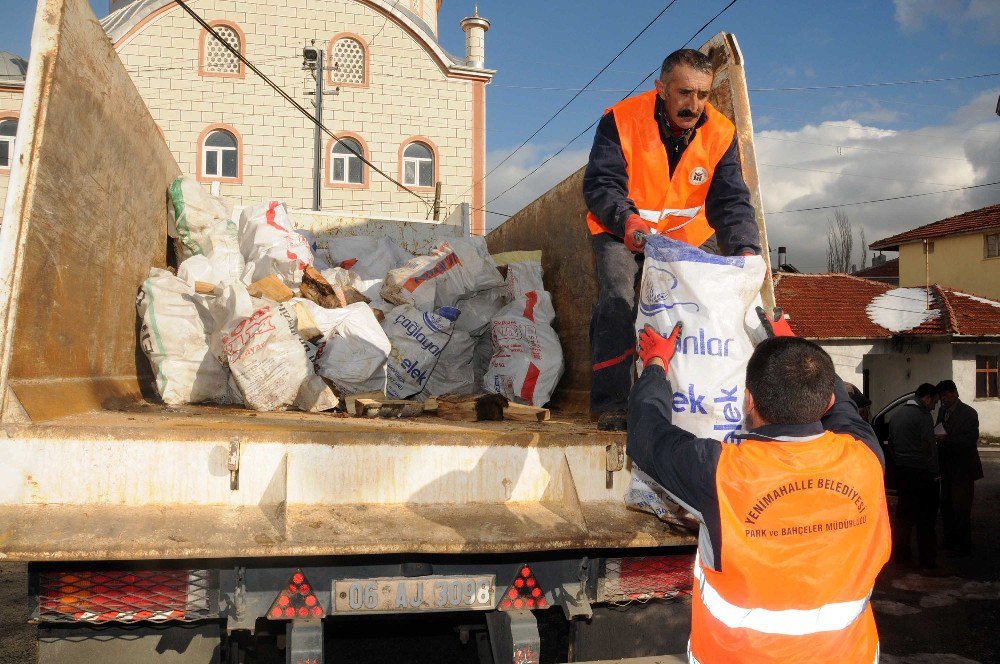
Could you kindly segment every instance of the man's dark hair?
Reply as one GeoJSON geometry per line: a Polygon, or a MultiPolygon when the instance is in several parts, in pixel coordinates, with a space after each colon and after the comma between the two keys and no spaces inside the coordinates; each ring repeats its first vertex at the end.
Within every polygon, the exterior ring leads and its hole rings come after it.
{"type": "Polygon", "coordinates": [[[953,380],[941,380],[936,386],[936,390],[939,395],[947,393],[958,393],[957,386],[953,380]]]}
{"type": "Polygon", "coordinates": [[[803,424],[818,421],[827,410],[834,388],[836,375],[833,363],[829,355],[815,343],[798,337],[775,337],[764,341],[755,348],[747,367],[746,388],[752,394],[757,412],[767,422],[777,424],[803,424]]]}
{"type": "Polygon", "coordinates": [[[680,49],[667,56],[662,65],[660,75],[661,80],[665,78],[676,66],[685,65],[703,73],[713,75],[714,71],[710,58],[702,52],[692,49],[680,49]]]}
{"type": "Polygon", "coordinates": [[[915,397],[919,399],[928,396],[937,396],[938,390],[935,385],[928,383],[924,383],[919,385],[915,392],[915,397]]]}

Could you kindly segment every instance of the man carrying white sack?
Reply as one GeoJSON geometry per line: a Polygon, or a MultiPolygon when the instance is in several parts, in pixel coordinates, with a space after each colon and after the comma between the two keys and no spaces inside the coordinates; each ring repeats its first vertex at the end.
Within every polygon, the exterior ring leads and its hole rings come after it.
{"type": "Polygon", "coordinates": [[[772,320],[758,309],[770,337],[756,347],[747,366],[744,405],[749,433],[740,435],[736,444],[696,437],[671,423],[673,393],[667,374],[680,332],[679,324],[666,339],[647,325],[640,334],[638,352],[644,368],[630,396],[627,451],[634,463],[664,487],[673,499],[690,511],[700,523],[698,551],[695,561],[689,660],[706,664],[718,662],[846,662],[867,664],[878,660],[879,641],[869,599],[876,576],[890,555],[890,534],[883,482],[884,460],[873,430],[859,415],[829,357],[817,344],[794,336],[781,315],[772,320]]]}
{"type": "Polygon", "coordinates": [[[729,256],[760,254],[760,240],[749,192],[743,177],[734,125],[707,102],[715,74],[709,57],[698,51],[684,48],[666,57],[654,90],[623,100],[607,110],[598,126],[583,183],[583,193],[589,212],[587,218],[595,257],[599,295],[591,316],[590,335],[593,372],[590,409],[598,415],[598,427],[603,430],[623,430],[626,425],[626,407],[632,380],[632,360],[634,353],[635,288],[642,264],[643,234],[655,232],[712,252],[729,256]]]}

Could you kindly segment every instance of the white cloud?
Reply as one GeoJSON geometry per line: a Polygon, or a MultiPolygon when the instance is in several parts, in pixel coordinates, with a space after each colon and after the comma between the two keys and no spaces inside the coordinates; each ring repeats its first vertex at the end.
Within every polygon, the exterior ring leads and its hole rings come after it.
{"type": "MultiPolygon", "coordinates": [[[[496,201],[487,205],[489,210],[509,214],[513,214],[546,192],[586,163],[589,155],[589,147],[567,150],[555,157],[537,172],[496,201]]],[[[502,165],[487,178],[487,200],[502,192],[526,175],[557,150],[562,144],[536,146],[530,143],[502,165]]],[[[487,166],[489,171],[511,151],[491,151],[487,156],[487,166]]],[[[505,219],[497,215],[487,215],[487,227],[492,230],[505,219]]],[[[585,137],[579,140],[585,142],[585,137]]]]}
{"type": "Polygon", "coordinates": [[[987,43],[1000,43],[1000,3],[995,0],[894,0],[897,21],[905,32],[917,32],[933,22],[941,21],[948,25],[954,34],[970,34],[987,43]]]}
{"type": "MultiPolygon", "coordinates": [[[[906,131],[891,131],[853,120],[809,125],[793,131],[759,131],[755,139],[765,212],[824,206],[894,197],[1000,181],[1000,121],[993,114],[997,90],[982,94],[943,124],[906,131]]],[[[1000,185],[884,203],[843,207],[856,230],[864,228],[868,243],[923,224],[1000,201],[1000,185]]],[[[826,232],[833,209],[823,211],[766,215],[770,246],[788,246],[790,264],[813,272],[825,268],[826,232]]]]}

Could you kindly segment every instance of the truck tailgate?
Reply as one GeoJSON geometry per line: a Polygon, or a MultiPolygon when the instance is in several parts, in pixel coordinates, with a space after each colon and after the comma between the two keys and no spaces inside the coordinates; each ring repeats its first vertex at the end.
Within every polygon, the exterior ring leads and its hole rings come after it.
{"type": "Polygon", "coordinates": [[[690,544],[693,539],[674,533],[653,517],[627,510],[621,500],[630,475],[627,469],[618,470],[625,440],[622,434],[597,432],[590,423],[561,418],[538,424],[501,422],[459,424],[426,418],[415,420],[362,420],[296,413],[247,414],[223,408],[192,407],[177,409],[142,408],[121,412],[104,411],[73,417],[74,423],[3,427],[6,463],[0,470],[0,554],[10,560],[84,560],[411,553],[479,553],[690,544]],[[229,463],[233,452],[238,452],[238,463],[229,463]]]}

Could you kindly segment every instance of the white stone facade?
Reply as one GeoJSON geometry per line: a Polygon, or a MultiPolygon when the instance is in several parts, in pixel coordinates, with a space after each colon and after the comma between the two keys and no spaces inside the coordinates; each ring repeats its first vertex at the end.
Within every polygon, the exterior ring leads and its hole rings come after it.
{"type": "MultiPolygon", "coordinates": [[[[15,119],[19,118],[23,97],[23,89],[19,87],[8,87],[0,86],[0,121],[7,119],[15,119]]],[[[3,209],[6,198],[10,176],[10,168],[0,165],[0,222],[3,218],[3,209]]],[[[12,156],[12,150],[7,154],[12,156]]]]}
{"type": "MultiPolygon", "coordinates": [[[[195,0],[189,5],[211,24],[225,27],[227,35],[238,34],[244,55],[309,110],[316,83],[302,67],[302,47],[312,42],[324,50],[329,71],[332,52],[351,53],[351,61],[326,77],[327,90],[339,87],[338,94],[324,97],[324,122],[334,133],[354,139],[370,161],[397,180],[403,181],[403,152],[411,142],[422,142],[434,153],[434,181],[442,182],[442,219],[462,202],[472,205],[472,232],[484,230],[485,185],[485,86],[493,73],[446,54],[436,42],[438,0],[282,0],[195,0]],[[363,76],[358,77],[357,44],[364,50],[363,76]],[[348,48],[333,48],[341,38],[353,40],[348,48]]],[[[139,0],[102,21],[182,169],[206,183],[220,181],[221,194],[243,204],[274,197],[294,208],[313,207],[313,124],[253,73],[240,66],[233,72],[219,71],[221,61],[206,62],[206,41],[212,38],[176,4],[167,0],[139,0]],[[229,132],[238,142],[238,172],[235,177],[214,177],[203,157],[203,141],[217,128],[229,132]]],[[[323,210],[428,219],[435,186],[412,186],[427,202],[421,201],[365,166],[362,183],[332,183],[330,153],[334,141],[325,139],[322,202],[323,210]]]]}

